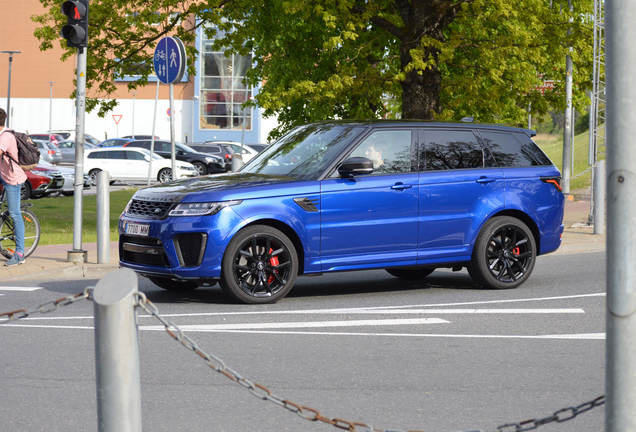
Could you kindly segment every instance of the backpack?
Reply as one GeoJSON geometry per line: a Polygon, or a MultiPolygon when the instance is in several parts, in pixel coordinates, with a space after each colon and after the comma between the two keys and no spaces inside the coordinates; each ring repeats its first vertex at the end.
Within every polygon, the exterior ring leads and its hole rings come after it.
{"type": "MultiPolygon", "coordinates": [[[[2,153],[9,159],[10,164],[16,163],[25,171],[31,171],[39,162],[40,156],[40,152],[36,144],[32,141],[30,137],[23,133],[7,129],[7,131],[12,133],[15,137],[17,145],[18,155],[18,160],[13,159],[7,152],[2,153]]],[[[13,165],[11,165],[11,171],[13,171],[13,165]]]]}

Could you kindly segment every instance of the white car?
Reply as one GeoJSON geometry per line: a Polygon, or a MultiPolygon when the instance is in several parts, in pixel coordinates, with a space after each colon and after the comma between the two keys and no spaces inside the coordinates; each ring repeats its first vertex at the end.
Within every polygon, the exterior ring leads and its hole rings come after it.
{"type": "MultiPolygon", "coordinates": [[[[53,171],[58,171],[63,175],[64,179],[64,184],[62,189],[60,193],[65,196],[72,196],[74,193],[74,187],[75,171],[74,167],[57,166],[50,163],[42,159],[41,158],[38,167],[45,167],[49,168],[53,171]]],[[[88,191],[91,187],[91,180],[89,176],[85,172],[83,178],[83,189],[88,191]]]]}
{"type": "MultiPolygon", "coordinates": [[[[125,181],[144,181],[148,179],[149,165],[151,165],[151,178],[163,183],[172,180],[172,163],[170,159],[166,159],[154,153],[153,158],[147,149],[139,148],[105,147],[86,150],[84,160],[84,169],[87,171],[93,185],[96,185],[98,173],[103,170],[108,171],[111,184],[116,180],[125,181]]],[[[182,161],[176,161],[176,178],[195,177],[198,173],[193,165],[182,161]]]]}

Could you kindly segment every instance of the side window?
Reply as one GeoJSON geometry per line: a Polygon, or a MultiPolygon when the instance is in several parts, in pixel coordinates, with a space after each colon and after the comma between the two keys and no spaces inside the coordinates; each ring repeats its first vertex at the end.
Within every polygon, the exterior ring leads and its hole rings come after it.
{"type": "Polygon", "coordinates": [[[92,152],[86,157],[89,159],[101,159],[103,155],[104,152],[100,151],[96,152],[92,152]]]}
{"type": "Polygon", "coordinates": [[[145,160],[144,156],[142,153],[135,151],[128,151],[126,152],[127,156],[127,159],[130,160],[145,160]]]}
{"type": "Polygon", "coordinates": [[[499,166],[502,167],[523,167],[543,165],[552,165],[549,160],[530,138],[528,142],[522,144],[512,133],[484,131],[479,131],[485,140],[499,166]]]}
{"type": "Polygon", "coordinates": [[[424,135],[425,139],[424,154],[425,165],[420,154],[420,165],[426,167],[426,170],[452,170],[457,169],[480,168],[484,166],[484,153],[475,136],[471,131],[453,130],[425,130],[424,135]]]}
{"type": "Polygon", "coordinates": [[[209,149],[209,153],[221,153],[221,148],[218,146],[210,146],[209,149]]]}
{"type": "Polygon", "coordinates": [[[365,139],[353,152],[349,157],[365,157],[371,160],[374,166],[374,174],[379,173],[406,173],[410,171],[411,161],[411,154],[412,130],[381,130],[374,132],[365,139]]]}
{"type": "Polygon", "coordinates": [[[109,159],[114,159],[121,160],[126,159],[126,151],[120,150],[116,151],[112,151],[106,152],[106,158],[109,159]]]}
{"type": "Polygon", "coordinates": [[[159,151],[164,152],[171,153],[171,143],[165,142],[158,142],[160,143],[154,142],[158,152],[159,151]]]}
{"type": "Polygon", "coordinates": [[[526,153],[532,157],[539,165],[544,166],[552,166],[553,164],[551,160],[548,157],[530,137],[523,133],[519,132],[512,135],[522,144],[522,151],[526,153]]]}

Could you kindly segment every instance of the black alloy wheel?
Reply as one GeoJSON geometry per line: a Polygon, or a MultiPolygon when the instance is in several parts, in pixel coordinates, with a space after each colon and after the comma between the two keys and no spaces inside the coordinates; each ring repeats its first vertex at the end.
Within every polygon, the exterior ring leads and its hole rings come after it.
{"type": "Polygon", "coordinates": [[[468,267],[468,271],[475,282],[485,287],[497,289],[516,288],[525,282],[532,272],[536,261],[537,250],[534,237],[528,226],[516,218],[505,216],[491,219],[485,224],[480,233],[474,247],[472,260],[468,267]]]}
{"type": "Polygon", "coordinates": [[[231,296],[244,303],[257,304],[273,303],[285,297],[294,285],[298,271],[298,259],[294,245],[288,237],[280,231],[272,227],[261,225],[256,225],[244,229],[238,232],[230,242],[224,254],[222,265],[222,275],[220,283],[223,290],[231,296]]]}

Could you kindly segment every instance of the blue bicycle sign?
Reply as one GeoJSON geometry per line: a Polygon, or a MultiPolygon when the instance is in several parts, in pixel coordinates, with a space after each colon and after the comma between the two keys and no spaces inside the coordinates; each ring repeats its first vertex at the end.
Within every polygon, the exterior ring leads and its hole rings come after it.
{"type": "Polygon", "coordinates": [[[154,53],[154,66],[155,72],[159,80],[165,84],[172,84],[180,81],[184,75],[187,61],[185,52],[185,48],[181,40],[177,37],[164,37],[158,43],[154,53]]]}

